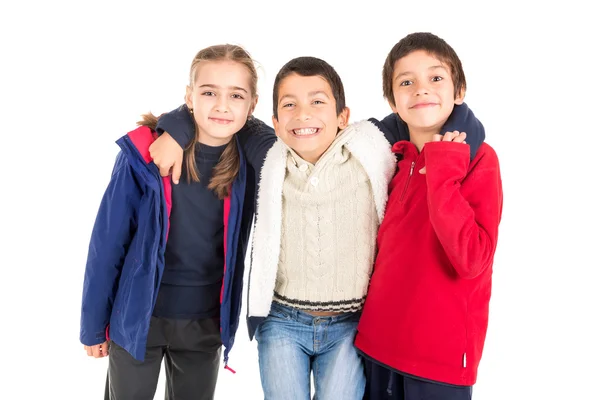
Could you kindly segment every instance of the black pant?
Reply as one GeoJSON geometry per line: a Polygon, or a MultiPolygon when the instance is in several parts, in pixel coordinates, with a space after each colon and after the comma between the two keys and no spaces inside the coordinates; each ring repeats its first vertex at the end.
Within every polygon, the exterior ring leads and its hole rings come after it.
{"type": "Polygon", "coordinates": [[[162,361],[164,356],[166,376],[165,400],[213,400],[220,362],[221,348],[219,319],[187,320],[169,319],[152,317],[150,325],[144,362],[137,361],[123,348],[111,341],[109,351],[109,363],[105,395],[105,400],[150,400],[154,399],[162,361]]]}
{"type": "Polygon", "coordinates": [[[370,360],[365,360],[366,376],[367,385],[366,386],[364,400],[471,400],[472,386],[451,386],[439,383],[412,378],[392,371],[370,360]]]}

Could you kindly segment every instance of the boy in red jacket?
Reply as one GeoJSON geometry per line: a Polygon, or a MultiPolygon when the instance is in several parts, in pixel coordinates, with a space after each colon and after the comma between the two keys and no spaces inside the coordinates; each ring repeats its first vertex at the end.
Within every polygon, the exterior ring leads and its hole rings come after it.
{"type": "Polygon", "coordinates": [[[502,209],[502,189],[498,158],[490,146],[484,142],[471,162],[465,132],[450,132],[440,135],[440,130],[456,105],[462,103],[467,86],[460,60],[453,49],[442,39],[429,33],[413,33],[396,44],[387,57],[383,72],[384,94],[392,108],[407,125],[410,137],[395,144],[392,150],[399,155],[398,170],[389,188],[390,193],[386,214],[378,234],[378,253],[355,343],[365,357],[367,378],[366,399],[457,400],[470,399],[483,349],[488,321],[488,309],[491,291],[492,266],[502,209]]]}

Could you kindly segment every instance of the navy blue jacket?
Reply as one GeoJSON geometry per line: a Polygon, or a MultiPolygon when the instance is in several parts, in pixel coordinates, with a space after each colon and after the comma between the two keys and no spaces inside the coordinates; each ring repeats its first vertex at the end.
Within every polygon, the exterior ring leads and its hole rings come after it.
{"type": "MultiPolygon", "coordinates": [[[[117,157],[112,176],[101,203],[91,237],[84,281],[80,337],[82,343],[89,346],[103,343],[108,337],[125,349],[137,360],[143,361],[150,321],[165,265],[165,252],[171,204],[170,191],[170,178],[161,178],[158,169],[151,159],[148,148],[156,136],[149,128],[141,127],[120,138],[117,142],[121,149],[117,157]]],[[[245,252],[250,231],[254,204],[254,180],[252,174],[247,174],[246,163],[240,147],[240,171],[232,186],[230,196],[224,200],[224,219],[225,261],[220,313],[221,321],[221,338],[225,348],[224,357],[226,363],[238,328],[241,305],[245,252]]]]}

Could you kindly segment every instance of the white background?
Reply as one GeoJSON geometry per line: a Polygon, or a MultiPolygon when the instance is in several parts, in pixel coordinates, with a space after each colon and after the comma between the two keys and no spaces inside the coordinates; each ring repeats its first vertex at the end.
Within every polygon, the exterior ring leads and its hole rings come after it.
{"type": "MultiPolygon", "coordinates": [[[[227,42],[243,45],[260,64],[259,103],[255,115],[270,122],[272,81],[278,69],[292,57],[307,55],[322,57],[336,68],[344,82],[352,120],[386,116],[390,111],[381,94],[380,70],[388,51],[400,39],[413,31],[430,31],[449,41],[462,59],[468,82],[466,102],[485,125],[488,143],[496,149],[501,162],[505,199],[496,258],[489,331],[473,399],[598,399],[600,298],[598,284],[599,211],[598,179],[599,105],[598,22],[590,8],[576,1],[467,2],[382,2],[371,0],[359,3],[324,1],[269,2],[249,1],[59,1],[3,2],[0,8],[0,160],[2,168],[0,234],[2,371],[0,389],[1,399],[102,399],[107,361],[88,358],[78,340],[82,280],[92,224],[117,152],[116,139],[134,127],[142,112],[164,113],[182,103],[190,62],[198,50],[209,45],[227,42]]],[[[221,371],[216,399],[261,399],[255,342],[249,342],[243,320],[230,361],[237,374],[221,371]]],[[[164,386],[161,380],[156,399],[161,398],[164,386]]]]}

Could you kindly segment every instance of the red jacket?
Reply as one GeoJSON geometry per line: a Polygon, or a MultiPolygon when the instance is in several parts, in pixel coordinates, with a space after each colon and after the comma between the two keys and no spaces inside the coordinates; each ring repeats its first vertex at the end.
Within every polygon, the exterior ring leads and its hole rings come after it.
{"type": "Polygon", "coordinates": [[[398,171],[391,183],[386,213],[378,234],[378,253],[355,344],[367,356],[399,372],[448,384],[469,386],[475,383],[488,323],[488,309],[491,292],[492,263],[496,247],[503,200],[499,164],[495,151],[484,142],[473,159],[469,163],[469,146],[450,142],[429,142],[419,154],[414,144],[403,140],[393,145],[393,151],[404,155],[398,171]],[[426,174],[418,173],[425,166],[426,174]]]}

